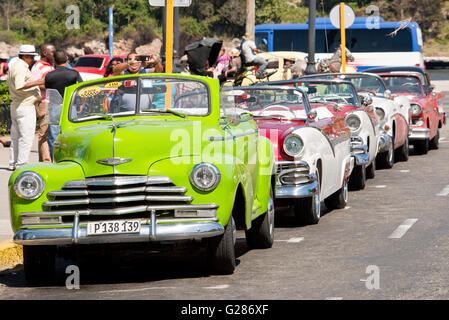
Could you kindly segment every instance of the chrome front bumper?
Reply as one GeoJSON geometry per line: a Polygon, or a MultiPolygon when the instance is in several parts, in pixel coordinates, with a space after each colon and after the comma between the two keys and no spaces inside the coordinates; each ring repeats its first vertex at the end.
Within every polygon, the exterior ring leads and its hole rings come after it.
{"type": "Polygon", "coordinates": [[[426,128],[412,128],[412,132],[410,136],[409,137],[409,141],[422,140],[424,140],[429,139],[430,135],[430,129],[426,128]]]}
{"type": "Polygon", "coordinates": [[[276,198],[280,199],[297,198],[301,198],[310,197],[314,195],[316,193],[317,189],[317,184],[316,177],[315,179],[308,183],[307,184],[287,186],[277,186],[276,191],[276,198]]]}
{"type": "Polygon", "coordinates": [[[317,188],[317,178],[315,174],[310,172],[310,167],[306,161],[278,161],[276,164],[277,181],[276,192],[276,198],[278,199],[301,198],[313,196],[316,192],[317,188]]]}
{"type": "Polygon", "coordinates": [[[378,153],[380,153],[387,152],[390,148],[392,144],[392,139],[389,135],[385,134],[384,134],[380,136],[378,148],[378,153]]]}
{"type": "MultiPolygon", "coordinates": [[[[58,228],[52,227],[22,229],[14,235],[14,243],[21,245],[60,245],[83,244],[129,243],[140,242],[148,242],[178,240],[198,239],[212,237],[220,235],[224,233],[224,227],[219,223],[215,221],[198,221],[194,222],[162,223],[143,224],[139,233],[98,235],[87,235],[87,227],[75,223],[73,227],[66,228],[62,227],[58,228]]],[[[150,221],[156,221],[154,215],[150,221]]]]}
{"type": "Polygon", "coordinates": [[[364,144],[362,138],[355,136],[357,137],[351,137],[350,149],[351,155],[354,158],[355,162],[355,166],[366,165],[369,163],[369,159],[368,146],[364,144]]]}

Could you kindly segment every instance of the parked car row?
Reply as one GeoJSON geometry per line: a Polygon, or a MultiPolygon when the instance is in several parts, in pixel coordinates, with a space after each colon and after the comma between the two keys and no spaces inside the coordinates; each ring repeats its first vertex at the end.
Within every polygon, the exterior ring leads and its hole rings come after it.
{"type": "MultiPolygon", "coordinates": [[[[63,105],[53,100],[56,94],[49,91],[50,116],[55,112],[61,129],[55,144],[54,164],[34,163],[19,167],[10,177],[9,184],[11,219],[15,243],[23,245],[25,278],[32,284],[46,283],[54,278],[56,255],[73,255],[80,250],[121,246],[134,247],[138,244],[167,248],[168,244],[184,244],[203,247],[212,271],[221,274],[232,274],[235,268],[236,230],[244,230],[249,248],[270,248],[274,240],[275,207],[291,205],[300,224],[315,224],[319,222],[322,202],[330,209],[344,208],[348,202],[348,189],[364,189],[366,178],[375,178],[376,163],[390,169],[396,159],[408,160],[408,139],[424,125],[442,126],[446,115],[438,109],[438,122],[418,117],[423,113],[413,112],[413,103],[427,106],[423,101],[412,102],[399,91],[392,91],[385,82],[391,75],[358,74],[331,74],[258,84],[253,86],[220,88],[218,80],[197,76],[174,74],[142,74],[112,77],[83,82],[67,88],[63,105]]],[[[428,128],[427,139],[435,141],[435,128],[428,128]]],[[[430,98],[439,96],[429,92],[430,98]]]]}

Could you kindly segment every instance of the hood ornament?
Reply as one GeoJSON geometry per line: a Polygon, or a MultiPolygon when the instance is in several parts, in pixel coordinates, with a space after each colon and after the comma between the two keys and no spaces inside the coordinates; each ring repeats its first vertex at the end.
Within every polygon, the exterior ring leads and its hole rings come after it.
{"type": "Polygon", "coordinates": [[[127,163],[132,161],[132,158],[128,158],[110,157],[112,158],[102,159],[98,159],[96,162],[100,164],[112,166],[121,165],[119,164],[127,163]]]}

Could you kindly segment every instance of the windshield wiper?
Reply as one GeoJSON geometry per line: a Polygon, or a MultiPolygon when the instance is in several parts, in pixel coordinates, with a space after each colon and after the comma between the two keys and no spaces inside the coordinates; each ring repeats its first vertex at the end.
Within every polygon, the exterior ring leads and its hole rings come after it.
{"type": "Polygon", "coordinates": [[[153,112],[164,113],[168,113],[184,118],[186,118],[186,115],[172,110],[170,109],[145,109],[144,112],[153,112]]]}

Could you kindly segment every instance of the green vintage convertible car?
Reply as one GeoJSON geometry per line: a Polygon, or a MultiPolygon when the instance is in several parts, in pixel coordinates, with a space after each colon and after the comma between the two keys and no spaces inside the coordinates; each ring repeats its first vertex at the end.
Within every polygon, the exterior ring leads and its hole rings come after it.
{"type": "MultiPolygon", "coordinates": [[[[54,163],[31,163],[18,168],[9,179],[11,219],[15,243],[23,245],[25,275],[28,282],[49,281],[55,274],[55,256],[65,249],[93,245],[107,246],[116,243],[149,243],[163,246],[168,241],[185,241],[204,244],[213,272],[228,274],[234,272],[236,230],[245,230],[248,246],[254,248],[272,247],[274,228],[273,196],[275,192],[274,157],[270,141],[258,135],[257,126],[249,114],[239,114],[231,101],[220,101],[220,89],[218,80],[203,77],[174,74],[147,74],[122,76],[84,82],[66,88],[64,101],[59,104],[60,114],[56,117],[60,125],[60,133],[54,145],[54,163]]],[[[49,108],[51,118],[59,107],[50,94],[49,108]]]]}

